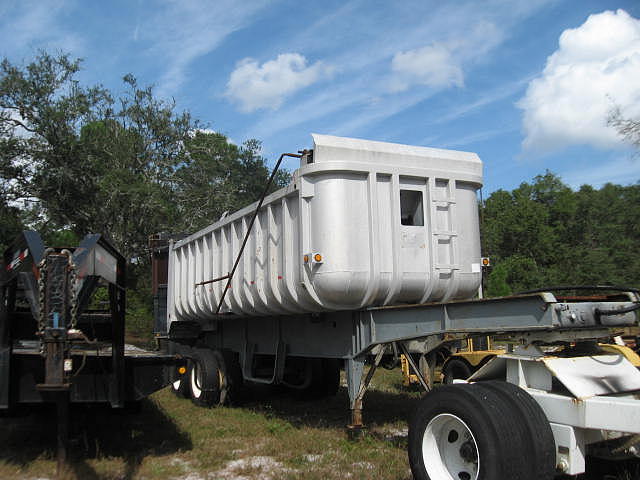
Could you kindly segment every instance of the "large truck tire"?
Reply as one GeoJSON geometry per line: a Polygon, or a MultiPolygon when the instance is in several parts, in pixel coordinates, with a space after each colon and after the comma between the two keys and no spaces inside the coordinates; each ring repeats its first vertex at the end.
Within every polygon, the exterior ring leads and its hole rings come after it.
{"type": "Polygon", "coordinates": [[[556,448],[553,433],[546,415],[540,406],[525,390],[505,381],[488,381],[479,383],[482,387],[494,390],[497,393],[517,411],[524,431],[522,433],[525,437],[529,450],[526,455],[536,460],[532,462],[533,478],[547,480],[554,478],[556,470],[556,448]]]}
{"type": "Polygon", "coordinates": [[[459,385],[444,385],[427,394],[417,407],[409,426],[408,452],[410,466],[415,480],[543,480],[536,476],[531,466],[538,459],[530,458],[528,439],[522,434],[523,428],[520,410],[494,389],[484,387],[480,384],[463,384],[459,385]]]}
{"type": "Polygon", "coordinates": [[[237,405],[242,399],[244,391],[244,384],[242,372],[238,354],[230,350],[223,349],[214,353],[218,362],[218,366],[222,376],[222,381],[220,387],[220,392],[219,405],[237,405]]]}
{"type": "Polygon", "coordinates": [[[214,351],[209,349],[200,348],[193,350],[192,357],[191,366],[189,370],[189,383],[191,398],[194,404],[203,407],[212,407],[220,404],[222,379],[218,357],[214,351]]]}
{"type": "Polygon", "coordinates": [[[459,358],[452,358],[447,361],[442,370],[443,379],[442,383],[447,384],[453,384],[455,379],[465,380],[471,376],[473,372],[471,366],[466,361],[459,358]]]}

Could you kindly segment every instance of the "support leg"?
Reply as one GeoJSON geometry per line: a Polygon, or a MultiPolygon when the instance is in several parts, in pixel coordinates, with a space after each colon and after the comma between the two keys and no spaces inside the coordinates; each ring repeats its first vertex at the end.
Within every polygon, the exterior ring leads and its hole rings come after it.
{"type": "Polygon", "coordinates": [[[65,469],[67,457],[68,436],[69,426],[69,397],[68,392],[58,392],[56,401],[57,411],[57,476],[61,478],[65,469]]]}
{"type": "Polygon", "coordinates": [[[371,366],[365,378],[362,378],[364,363],[364,358],[360,359],[347,360],[347,375],[350,399],[352,417],[352,421],[348,428],[352,434],[356,434],[362,431],[363,427],[362,411],[363,405],[363,399],[369,385],[377,368],[381,361],[385,351],[384,346],[380,346],[375,358],[374,362],[371,366]],[[349,362],[353,362],[353,368],[350,367],[349,362]]]}
{"type": "Polygon", "coordinates": [[[363,376],[364,364],[364,358],[346,359],[345,367],[351,412],[351,424],[347,427],[349,431],[358,430],[362,429],[362,399],[358,400],[358,395],[363,376]]]}
{"type": "Polygon", "coordinates": [[[126,307],[124,290],[120,289],[120,285],[110,284],[109,289],[111,314],[112,328],[112,360],[113,376],[111,381],[110,396],[110,402],[113,408],[122,408],[125,404],[125,369],[124,346],[124,333],[125,311],[126,307]]]}

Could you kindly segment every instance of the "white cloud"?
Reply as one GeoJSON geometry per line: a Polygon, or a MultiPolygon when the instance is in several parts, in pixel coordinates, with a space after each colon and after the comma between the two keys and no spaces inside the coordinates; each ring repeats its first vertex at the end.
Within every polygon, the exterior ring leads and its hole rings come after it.
{"type": "Polygon", "coordinates": [[[523,20],[553,0],[503,0],[444,2],[412,0],[390,4],[383,8],[373,10],[365,0],[347,0],[332,15],[319,17],[318,21],[298,30],[295,35],[285,37],[269,49],[271,57],[295,44],[297,51],[309,52],[336,67],[336,74],[330,88],[310,88],[308,94],[285,103],[276,114],[269,112],[256,117],[256,121],[244,130],[242,137],[266,139],[294,129],[304,123],[306,130],[331,131],[336,134],[353,135],[365,135],[364,127],[381,122],[430,98],[440,90],[411,84],[416,87],[397,92],[398,78],[392,70],[392,59],[400,52],[419,50],[425,46],[442,45],[451,53],[455,65],[459,65],[464,73],[472,71],[473,67],[493,60],[491,53],[510,35],[523,20]],[[326,35],[329,30],[335,34],[326,35]]]}
{"type": "Polygon", "coordinates": [[[449,33],[444,41],[437,41],[427,45],[409,50],[395,53],[391,61],[391,74],[390,86],[391,92],[400,92],[417,85],[424,86],[434,89],[440,89],[464,86],[464,77],[463,68],[481,60],[488,53],[503,41],[505,33],[489,20],[478,20],[461,35],[449,33]]]}
{"type": "Polygon", "coordinates": [[[275,60],[268,61],[260,65],[255,59],[247,58],[239,62],[231,74],[227,85],[226,96],[239,104],[242,111],[249,112],[264,108],[277,109],[282,103],[285,97],[326,77],[331,72],[331,68],[319,61],[309,66],[305,57],[297,53],[285,53],[277,56],[275,60]]]}
{"type": "Polygon", "coordinates": [[[523,149],[545,152],[557,150],[570,145],[589,145],[601,148],[614,148],[621,145],[621,140],[613,128],[607,126],[607,116],[613,105],[619,105],[625,115],[634,116],[640,114],[640,84],[637,80],[640,76],[640,22],[621,9],[616,12],[609,11],[592,15],[578,28],[565,30],[560,37],[558,50],[549,57],[541,75],[530,82],[525,96],[517,105],[524,110],[523,124],[525,135],[523,149]]]}
{"type": "Polygon", "coordinates": [[[436,43],[404,52],[399,52],[393,57],[391,67],[394,74],[391,87],[395,91],[402,91],[416,84],[434,88],[439,88],[455,86],[463,87],[463,73],[459,60],[454,59],[451,50],[444,45],[436,43]]]}

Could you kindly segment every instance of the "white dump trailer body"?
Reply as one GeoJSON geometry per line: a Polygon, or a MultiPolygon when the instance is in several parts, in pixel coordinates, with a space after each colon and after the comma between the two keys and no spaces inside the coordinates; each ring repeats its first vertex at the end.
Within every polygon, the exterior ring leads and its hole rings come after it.
{"type": "MultiPolygon", "coordinates": [[[[253,227],[246,247],[220,311],[246,315],[274,315],[354,309],[372,306],[472,298],[481,282],[479,224],[476,192],[482,182],[482,164],[477,155],[470,153],[313,134],[313,156],[304,158],[288,186],[266,197],[253,227]]],[[[170,321],[208,318],[215,313],[227,281],[195,285],[227,274],[231,271],[257,204],[253,204],[172,245],[169,258],[168,311],[170,321]]]]}

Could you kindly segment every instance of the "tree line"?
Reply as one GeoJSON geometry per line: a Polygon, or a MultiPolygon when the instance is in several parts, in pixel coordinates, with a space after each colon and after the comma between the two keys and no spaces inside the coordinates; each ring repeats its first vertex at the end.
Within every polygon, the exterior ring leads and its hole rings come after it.
{"type": "Polygon", "coordinates": [[[482,244],[483,254],[491,257],[492,266],[488,273],[486,293],[490,296],[499,296],[548,286],[567,285],[622,285],[639,287],[640,281],[640,259],[637,254],[640,250],[640,183],[624,186],[608,183],[598,189],[585,184],[576,192],[563,183],[559,177],[549,171],[511,191],[500,190],[493,192],[480,206],[482,244]]]}

